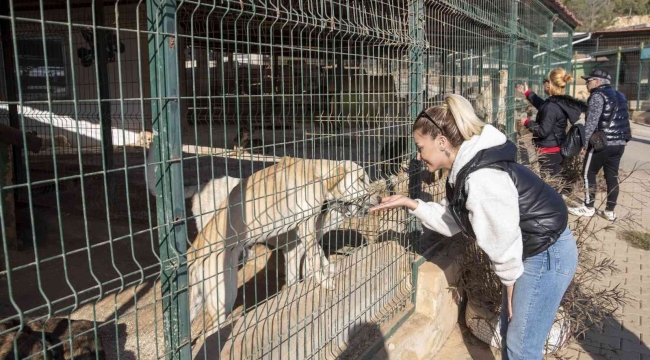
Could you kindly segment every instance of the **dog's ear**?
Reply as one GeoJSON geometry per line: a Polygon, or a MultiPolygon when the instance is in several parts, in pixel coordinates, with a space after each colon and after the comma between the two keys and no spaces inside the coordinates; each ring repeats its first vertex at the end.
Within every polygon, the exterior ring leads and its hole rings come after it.
{"type": "Polygon", "coordinates": [[[319,159],[320,160],[311,160],[313,169],[314,177],[323,181],[325,187],[328,192],[334,189],[344,178],[347,173],[346,165],[346,161],[339,161],[319,159]]]}
{"type": "Polygon", "coordinates": [[[343,166],[337,166],[334,170],[329,173],[325,180],[326,182],[326,187],[328,191],[331,191],[338,186],[339,183],[344,179],[347,172],[346,168],[343,166]]]}
{"type": "Polygon", "coordinates": [[[356,164],[349,160],[344,161],[338,161],[335,171],[333,171],[327,180],[327,186],[328,192],[332,190],[342,181],[349,175],[353,173],[358,167],[356,164]]]}

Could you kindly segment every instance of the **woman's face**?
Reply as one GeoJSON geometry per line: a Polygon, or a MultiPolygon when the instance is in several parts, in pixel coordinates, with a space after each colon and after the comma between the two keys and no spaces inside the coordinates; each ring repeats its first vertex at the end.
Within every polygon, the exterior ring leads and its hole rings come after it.
{"type": "Polygon", "coordinates": [[[439,135],[434,139],[429,135],[422,134],[420,130],[416,130],[413,134],[414,140],[418,149],[417,158],[418,160],[422,160],[426,166],[429,172],[434,172],[442,168],[445,169],[451,169],[452,161],[448,155],[446,155],[451,153],[445,149],[448,145],[446,139],[439,135]]]}

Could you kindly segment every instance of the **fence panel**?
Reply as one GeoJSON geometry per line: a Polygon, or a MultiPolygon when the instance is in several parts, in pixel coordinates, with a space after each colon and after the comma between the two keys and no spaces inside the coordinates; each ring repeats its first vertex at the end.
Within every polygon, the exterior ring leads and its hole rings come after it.
{"type": "Polygon", "coordinates": [[[278,359],[359,358],[368,344],[382,336],[379,327],[412,306],[414,260],[435,243],[422,237],[418,222],[402,209],[369,216],[366,211],[382,196],[400,194],[440,201],[445,186],[442,176],[424,171],[416,156],[410,129],[413,120],[422,109],[442,103],[446,94],[459,93],[471,100],[481,119],[513,134],[514,120],[527,109],[513,85],[527,80],[537,92],[550,66],[571,59],[571,30],[538,1],[470,1],[424,0],[402,1],[116,0],[112,2],[10,0],[1,6],[0,123],[20,130],[18,139],[35,147],[1,146],[0,167],[2,178],[3,287],[0,291],[0,336],[17,358],[89,355],[98,358],[274,358],[278,359]],[[21,342],[38,344],[23,354],[21,342]]]}

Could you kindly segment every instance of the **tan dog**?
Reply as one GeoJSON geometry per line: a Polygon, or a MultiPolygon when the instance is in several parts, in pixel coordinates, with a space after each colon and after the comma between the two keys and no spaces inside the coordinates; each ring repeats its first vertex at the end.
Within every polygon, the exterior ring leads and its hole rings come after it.
{"type": "Polygon", "coordinates": [[[35,131],[31,131],[26,133],[40,137],[42,146],[41,149],[50,148],[52,147],[52,142],[54,142],[54,147],[58,148],[63,147],[69,147],[71,146],[69,142],[67,137],[63,135],[56,135],[52,137],[45,135],[38,135],[35,131]]]}
{"type": "Polygon", "coordinates": [[[324,255],[318,241],[323,233],[321,207],[328,200],[335,210],[349,217],[365,212],[380,201],[380,196],[371,196],[367,175],[361,167],[350,161],[313,160],[285,158],[278,163],[255,173],[235,186],[207,224],[203,224],[202,232],[197,236],[187,254],[190,283],[190,316],[192,321],[204,309],[198,318],[206,319],[205,328],[222,327],[231,311],[237,296],[237,260],[243,249],[256,243],[263,243],[271,237],[296,229],[301,240],[285,253],[287,269],[287,284],[295,283],[299,275],[300,262],[304,259],[305,275],[313,275],[318,283],[329,290],[335,288],[332,276],[335,272],[324,255]]]}

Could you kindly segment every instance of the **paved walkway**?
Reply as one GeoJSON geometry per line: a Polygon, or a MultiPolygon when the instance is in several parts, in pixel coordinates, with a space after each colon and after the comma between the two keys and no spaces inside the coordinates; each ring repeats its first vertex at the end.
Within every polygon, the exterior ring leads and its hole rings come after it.
{"type": "MultiPolygon", "coordinates": [[[[602,240],[601,255],[613,257],[621,273],[605,277],[603,284],[611,287],[618,284],[627,291],[632,299],[629,304],[619,309],[613,318],[607,321],[604,332],[591,331],[586,334],[585,338],[573,344],[561,354],[564,358],[576,360],[603,359],[642,360],[650,360],[650,252],[631,247],[624,240],[618,239],[617,232],[622,228],[636,228],[640,230],[650,231],[650,194],[647,190],[650,186],[650,137],[650,125],[633,124],[633,139],[627,146],[621,166],[622,170],[629,172],[637,167],[636,171],[622,184],[617,211],[620,218],[627,218],[632,221],[617,221],[614,228],[608,231],[598,233],[602,240]]],[[[498,351],[490,349],[468,333],[466,329],[457,328],[435,359],[500,359],[498,351]]],[[[597,229],[608,224],[603,218],[595,218],[593,222],[597,229]]]]}

